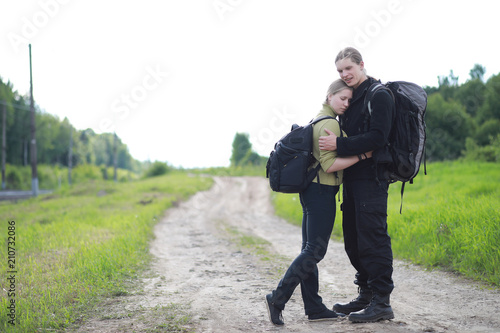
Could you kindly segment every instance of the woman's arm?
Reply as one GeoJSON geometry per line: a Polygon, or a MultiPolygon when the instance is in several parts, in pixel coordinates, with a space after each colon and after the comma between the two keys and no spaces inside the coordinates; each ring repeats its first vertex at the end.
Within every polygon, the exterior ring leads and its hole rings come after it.
{"type": "MultiPolygon", "coordinates": [[[[347,157],[337,157],[332,165],[326,171],[327,173],[331,173],[333,172],[342,170],[347,168],[355,164],[361,160],[358,156],[349,156],[347,157]]],[[[372,156],[372,151],[360,155],[361,159],[371,158],[372,156]]]]}

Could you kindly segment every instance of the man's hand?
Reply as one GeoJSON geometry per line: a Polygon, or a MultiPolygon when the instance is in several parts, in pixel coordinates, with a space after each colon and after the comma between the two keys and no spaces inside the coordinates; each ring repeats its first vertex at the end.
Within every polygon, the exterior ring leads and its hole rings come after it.
{"type": "Polygon", "coordinates": [[[333,151],[337,149],[337,136],[331,131],[325,128],[325,132],[327,132],[328,136],[320,136],[319,141],[319,146],[320,150],[326,150],[333,151]]]}

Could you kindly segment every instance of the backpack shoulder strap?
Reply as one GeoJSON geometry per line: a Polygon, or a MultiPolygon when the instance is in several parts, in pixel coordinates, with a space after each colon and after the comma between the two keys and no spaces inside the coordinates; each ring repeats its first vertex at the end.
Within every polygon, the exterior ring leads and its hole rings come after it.
{"type": "Polygon", "coordinates": [[[337,119],[331,116],[322,116],[315,119],[313,119],[308,123],[312,124],[315,124],[320,121],[327,119],[337,119]]]}
{"type": "Polygon", "coordinates": [[[379,91],[385,91],[392,97],[393,101],[395,101],[395,97],[393,93],[390,88],[380,82],[375,82],[369,87],[365,96],[364,103],[364,110],[368,110],[368,114],[371,115],[372,112],[371,101],[374,95],[379,91]]]}
{"type": "Polygon", "coordinates": [[[375,94],[380,91],[386,91],[392,98],[395,103],[395,97],[391,89],[384,84],[379,81],[374,83],[368,88],[365,96],[364,101],[363,113],[365,114],[364,123],[364,132],[368,131],[369,127],[369,121],[372,111],[371,101],[375,94]]]}
{"type": "Polygon", "coordinates": [[[315,124],[320,121],[327,119],[331,119],[336,120],[339,125],[340,135],[340,137],[344,137],[344,134],[340,125],[340,122],[335,118],[331,116],[321,116],[323,117],[319,117],[310,121],[311,124],[315,124]]]}

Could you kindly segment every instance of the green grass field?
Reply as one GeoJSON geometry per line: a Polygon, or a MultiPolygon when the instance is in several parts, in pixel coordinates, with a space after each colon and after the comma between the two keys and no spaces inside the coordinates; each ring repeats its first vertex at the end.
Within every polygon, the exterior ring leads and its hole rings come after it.
{"type": "Polygon", "coordinates": [[[118,183],[92,180],[78,184],[72,188],[61,189],[52,194],[16,203],[0,202],[1,229],[2,249],[0,255],[1,296],[0,305],[0,332],[13,332],[59,331],[70,325],[90,310],[95,302],[103,297],[126,293],[125,283],[135,280],[149,262],[149,242],[153,235],[152,229],[166,209],[176,202],[210,186],[213,181],[207,177],[192,177],[184,173],[173,173],[168,175],[127,183],[118,183]],[[10,322],[9,313],[15,313],[14,327],[10,322]],[[15,312],[9,308],[11,300],[15,300],[15,312]],[[14,280],[6,280],[14,274],[14,280]]]}
{"type": "MultiPolygon", "coordinates": [[[[425,176],[422,169],[412,184],[406,184],[401,215],[399,212],[401,201],[400,195],[401,183],[391,184],[389,192],[388,225],[395,257],[402,259],[408,259],[417,264],[457,272],[467,277],[486,282],[495,286],[500,286],[500,164],[490,163],[456,162],[431,163],[427,167],[428,174],[425,176]]],[[[301,207],[297,195],[273,193],[273,200],[277,214],[291,222],[300,225],[302,217],[301,207]]],[[[333,235],[338,240],[342,240],[341,215],[338,202],[336,220],[333,235]]]]}
{"type": "MultiPolygon", "coordinates": [[[[153,228],[167,208],[201,190],[207,189],[212,183],[211,178],[190,176],[182,171],[144,180],[120,183],[92,180],[58,190],[52,194],[14,203],[0,201],[0,237],[2,244],[0,255],[0,332],[38,332],[61,331],[82,319],[105,297],[127,294],[131,282],[136,281],[149,264],[149,243],[153,235],[153,228]],[[15,327],[10,324],[11,300],[15,300],[15,327]]],[[[498,187],[500,180],[500,164],[450,162],[428,164],[428,175],[419,174],[413,185],[406,185],[403,206],[403,214],[399,214],[400,202],[400,183],[391,185],[389,203],[389,229],[396,258],[409,260],[422,265],[458,272],[465,276],[489,283],[493,286],[500,285],[499,265],[500,261],[500,193],[498,187]]],[[[302,215],[297,195],[272,193],[277,214],[299,225],[302,215]]],[[[342,240],[341,217],[338,212],[333,237],[342,240]]],[[[242,235],[242,244],[253,243],[242,235]]]]}

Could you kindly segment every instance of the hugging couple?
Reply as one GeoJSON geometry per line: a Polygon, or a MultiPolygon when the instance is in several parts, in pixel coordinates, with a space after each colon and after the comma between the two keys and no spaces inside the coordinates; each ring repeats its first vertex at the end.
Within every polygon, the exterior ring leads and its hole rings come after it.
{"type": "Polygon", "coordinates": [[[362,57],[358,50],[348,47],[339,52],[334,62],[340,77],[330,85],[322,109],[315,118],[327,115],[340,119],[325,119],[315,124],[313,130],[314,140],[313,155],[321,167],[317,176],[305,191],[300,193],[300,200],[303,210],[301,252],[291,264],[275,289],[265,299],[270,320],[276,326],[284,325],[282,313],[295,288],[300,284],[305,313],[310,321],[335,320],[346,315],[351,322],[373,322],[395,318],[390,303],[390,295],[394,287],[392,278],[393,260],[390,237],[387,231],[387,201],[388,181],[385,177],[384,165],[375,166],[372,155],[385,146],[391,129],[395,106],[392,98],[386,90],[376,94],[370,102],[372,111],[369,126],[365,126],[364,101],[368,87],[378,80],[366,75],[362,57]],[[341,184],[343,184],[342,221],[345,250],[356,272],[354,283],[358,286],[359,295],[349,303],[335,303],[332,309],[326,307],[319,293],[318,263],[324,258],[333,227],[336,213],[335,198],[341,184]]]}

